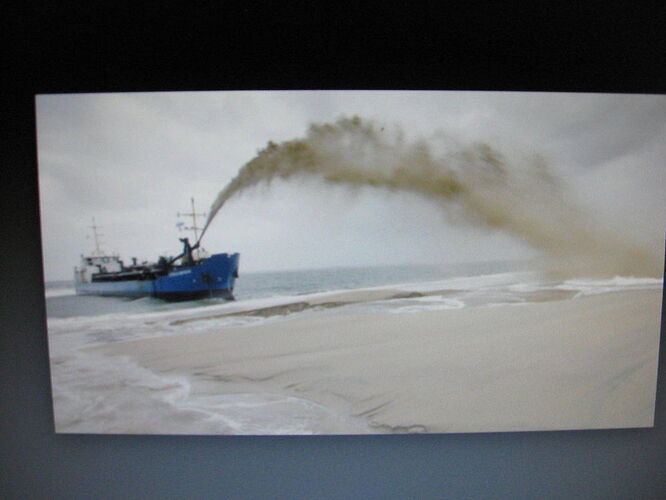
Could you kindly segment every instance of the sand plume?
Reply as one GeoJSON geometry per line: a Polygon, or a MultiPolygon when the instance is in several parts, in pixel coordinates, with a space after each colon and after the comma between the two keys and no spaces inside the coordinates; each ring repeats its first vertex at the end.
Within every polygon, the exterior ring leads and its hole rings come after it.
{"type": "Polygon", "coordinates": [[[277,179],[288,180],[299,177],[314,177],[324,182],[354,188],[366,187],[418,194],[441,206],[451,220],[506,232],[544,253],[554,269],[570,275],[622,275],[659,276],[663,273],[661,256],[636,244],[631,238],[605,227],[585,214],[571,197],[564,182],[549,167],[543,157],[518,155],[509,159],[496,148],[486,143],[463,144],[442,133],[428,140],[407,141],[399,128],[388,129],[355,116],[341,119],[331,124],[312,124],[304,138],[287,141],[278,144],[271,142],[239,170],[238,174],[218,195],[210,210],[204,231],[227,201],[248,188],[277,179]]]}

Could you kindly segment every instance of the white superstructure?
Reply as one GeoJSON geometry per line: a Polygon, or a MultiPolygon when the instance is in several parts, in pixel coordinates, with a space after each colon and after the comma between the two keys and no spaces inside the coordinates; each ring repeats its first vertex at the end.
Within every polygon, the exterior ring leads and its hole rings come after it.
{"type": "Polygon", "coordinates": [[[93,254],[89,256],[81,255],[80,265],[74,269],[75,279],[76,283],[91,283],[93,274],[104,273],[119,272],[123,270],[123,264],[120,260],[119,256],[115,255],[107,255],[100,249],[98,229],[93,216],[93,224],[91,227],[95,242],[95,250],[93,254]]]}
{"type": "Polygon", "coordinates": [[[92,275],[99,273],[119,272],[122,271],[122,263],[118,256],[112,255],[96,256],[83,256],[82,254],[81,259],[80,266],[75,267],[75,281],[78,283],[88,283],[92,281],[92,275]]]}

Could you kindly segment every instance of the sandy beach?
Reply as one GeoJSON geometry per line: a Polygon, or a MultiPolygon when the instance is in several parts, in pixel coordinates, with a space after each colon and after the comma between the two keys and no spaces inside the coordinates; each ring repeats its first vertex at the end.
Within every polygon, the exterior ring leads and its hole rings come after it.
{"type": "MultiPolygon", "coordinates": [[[[264,324],[121,342],[90,348],[100,355],[128,356],[142,367],[161,376],[187,377],[193,396],[264,394],[310,401],[344,417],[363,421],[371,432],[467,432],[645,427],[653,426],[661,310],[661,290],[621,291],[563,300],[545,300],[519,304],[419,312],[411,314],[355,314],[338,307],[335,314],[291,314],[264,324]]],[[[387,291],[369,296],[357,291],[326,302],[345,303],[386,298],[387,291]]]]}

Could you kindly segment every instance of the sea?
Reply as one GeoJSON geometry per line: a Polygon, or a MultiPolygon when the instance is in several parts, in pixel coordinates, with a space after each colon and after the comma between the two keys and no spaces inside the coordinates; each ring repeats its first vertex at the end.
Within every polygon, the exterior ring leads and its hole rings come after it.
{"type": "MultiPolygon", "coordinates": [[[[437,280],[456,277],[485,275],[526,269],[525,261],[460,263],[445,265],[422,264],[418,265],[396,265],[357,267],[336,267],[316,269],[243,273],[236,282],[234,295],[237,302],[261,299],[282,299],[316,293],[437,280]]],[[[226,303],[223,299],[207,299],[172,303],[150,298],[133,299],[85,296],[76,296],[73,281],[53,281],[45,283],[45,291],[47,314],[48,318],[64,318],[82,316],[94,316],[117,313],[141,313],[167,311],[196,307],[209,307],[226,303]]]]}
{"type": "Polygon", "coordinates": [[[284,320],[293,315],[360,314],[411,314],[423,311],[524,304],[543,300],[572,300],[587,295],[637,289],[662,289],[662,279],[617,276],[603,279],[557,279],[545,277],[531,260],[433,265],[407,265],[352,267],[267,272],[241,273],[234,290],[235,300],[209,299],[171,303],[152,298],[130,299],[76,295],[71,281],[46,282],[45,293],[53,397],[56,431],[70,433],[197,434],[348,434],[373,432],[364,422],[345,415],[338,415],[314,402],[285,395],[259,393],[200,395],[189,378],[180,375],[153,373],[128,358],[105,357],[93,348],[115,342],[174,335],[186,335],[284,320]],[[349,292],[389,288],[404,292],[400,296],[382,300],[358,301],[336,308],[301,308],[294,310],[282,306],[349,292]],[[215,317],[215,320],[175,322],[204,316],[215,317]]]}

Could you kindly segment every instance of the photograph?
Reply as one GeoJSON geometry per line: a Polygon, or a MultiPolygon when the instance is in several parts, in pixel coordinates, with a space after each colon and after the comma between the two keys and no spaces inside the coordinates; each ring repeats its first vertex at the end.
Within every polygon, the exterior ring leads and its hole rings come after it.
{"type": "Polygon", "coordinates": [[[306,435],[429,434],[645,428],[654,427],[664,274],[666,205],[666,95],[645,94],[480,91],[240,90],[37,94],[35,100],[40,224],[54,432],[68,434],[306,435]]]}

